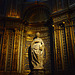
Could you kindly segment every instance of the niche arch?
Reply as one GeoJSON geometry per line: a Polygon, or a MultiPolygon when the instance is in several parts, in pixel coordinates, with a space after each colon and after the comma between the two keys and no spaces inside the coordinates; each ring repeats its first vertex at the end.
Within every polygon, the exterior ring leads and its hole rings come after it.
{"type": "Polygon", "coordinates": [[[51,69],[51,63],[52,57],[51,59],[52,55],[51,57],[52,51],[52,44],[51,46],[52,42],[51,43],[52,39],[52,28],[53,30],[52,25],[53,22],[51,16],[50,18],[50,13],[49,9],[46,5],[42,4],[34,4],[32,5],[26,9],[23,17],[23,22],[25,26],[24,30],[25,36],[25,50],[26,54],[25,52],[23,56],[26,55],[24,58],[25,58],[23,62],[25,63],[22,63],[26,65],[22,67],[24,68],[23,69],[26,71],[30,71],[29,62],[28,55],[28,51],[32,41],[33,41],[33,39],[35,36],[36,32],[39,32],[41,36],[40,37],[44,42],[45,43],[45,47],[46,51],[45,50],[46,54],[46,59],[44,63],[44,67],[47,71],[48,69],[50,73],[51,69]]]}

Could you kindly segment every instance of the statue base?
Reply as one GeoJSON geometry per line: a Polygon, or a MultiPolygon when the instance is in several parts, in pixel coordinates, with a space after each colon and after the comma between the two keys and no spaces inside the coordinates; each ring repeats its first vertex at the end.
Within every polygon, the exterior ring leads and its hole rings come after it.
{"type": "Polygon", "coordinates": [[[41,69],[33,69],[29,75],[50,75],[50,72],[45,71],[47,70],[41,69]]]}

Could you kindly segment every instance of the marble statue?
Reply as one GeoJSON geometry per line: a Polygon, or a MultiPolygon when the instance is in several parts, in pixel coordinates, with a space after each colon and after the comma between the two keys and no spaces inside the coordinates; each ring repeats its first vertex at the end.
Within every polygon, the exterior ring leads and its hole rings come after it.
{"type": "Polygon", "coordinates": [[[38,31],[36,34],[36,37],[31,44],[31,58],[32,58],[31,62],[34,68],[32,69],[43,69],[43,63],[44,57],[43,59],[44,53],[44,43],[42,39],[40,37],[39,39],[40,33],[38,31]]]}

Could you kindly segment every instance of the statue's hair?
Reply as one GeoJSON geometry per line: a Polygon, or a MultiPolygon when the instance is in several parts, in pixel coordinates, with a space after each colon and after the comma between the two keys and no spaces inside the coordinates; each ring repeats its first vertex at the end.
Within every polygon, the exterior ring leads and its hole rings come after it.
{"type": "Polygon", "coordinates": [[[36,34],[37,37],[39,33],[39,37],[40,35],[40,33],[38,31],[36,34]]]}

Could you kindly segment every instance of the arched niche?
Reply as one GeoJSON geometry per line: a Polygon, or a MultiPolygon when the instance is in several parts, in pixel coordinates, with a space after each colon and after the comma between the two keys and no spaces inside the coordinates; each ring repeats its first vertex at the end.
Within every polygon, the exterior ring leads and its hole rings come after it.
{"type": "Polygon", "coordinates": [[[40,4],[35,4],[29,7],[28,8],[25,12],[24,14],[23,21],[25,26],[24,30],[25,36],[24,34],[25,38],[24,42],[25,40],[25,46],[24,44],[25,51],[23,52],[25,52],[23,56],[24,57],[23,61],[24,59],[23,63],[24,62],[23,64],[25,64],[23,67],[23,68],[25,71],[29,71],[31,69],[30,67],[29,56],[30,58],[29,53],[30,53],[29,50],[31,43],[32,42],[34,37],[35,37],[35,33],[38,32],[40,33],[40,38],[42,38],[42,40],[43,40],[45,44],[45,48],[44,61],[44,69],[45,69],[50,72],[51,72],[51,65],[52,55],[51,57],[52,51],[52,45],[50,44],[54,44],[52,42],[52,18],[50,18],[50,12],[48,7],[44,5],[40,4]]]}

